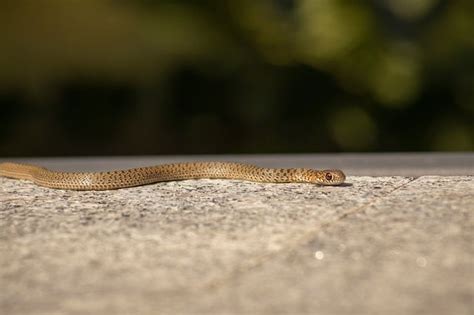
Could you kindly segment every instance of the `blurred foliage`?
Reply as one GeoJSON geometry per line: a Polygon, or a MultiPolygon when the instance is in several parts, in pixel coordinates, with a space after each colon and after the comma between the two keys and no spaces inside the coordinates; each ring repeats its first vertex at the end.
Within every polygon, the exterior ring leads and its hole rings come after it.
{"type": "Polygon", "coordinates": [[[125,1],[95,0],[1,0],[0,5],[0,155],[176,154],[193,153],[259,153],[284,152],[474,150],[474,2],[470,0],[204,0],[125,1]]]}

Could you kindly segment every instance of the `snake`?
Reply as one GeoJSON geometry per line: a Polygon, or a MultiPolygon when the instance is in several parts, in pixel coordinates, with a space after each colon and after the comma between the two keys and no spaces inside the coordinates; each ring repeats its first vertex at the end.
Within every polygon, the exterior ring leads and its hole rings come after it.
{"type": "Polygon", "coordinates": [[[221,179],[240,180],[267,183],[309,183],[332,186],[342,184],[345,180],[345,174],[339,169],[320,170],[301,168],[266,168],[249,164],[230,162],[192,162],[174,163],[120,170],[97,172],[66,172],[50,170],[36,165],[6,162],[0,164],[0,176],[16,179],[31,181],[37,185],[55,189],[70,190],[111,190],[151,184],[161,182],[194,179],[221,179]]]}

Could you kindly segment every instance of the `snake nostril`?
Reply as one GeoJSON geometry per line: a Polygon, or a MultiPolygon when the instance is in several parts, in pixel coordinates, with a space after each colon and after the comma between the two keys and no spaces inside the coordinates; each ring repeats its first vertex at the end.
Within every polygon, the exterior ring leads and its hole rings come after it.
{"type": "Polygon", "coordinates": [[[328,173],[326,173],[325,176],[326,180],[331,181],[333,178],[332,174],[328,173]]]}

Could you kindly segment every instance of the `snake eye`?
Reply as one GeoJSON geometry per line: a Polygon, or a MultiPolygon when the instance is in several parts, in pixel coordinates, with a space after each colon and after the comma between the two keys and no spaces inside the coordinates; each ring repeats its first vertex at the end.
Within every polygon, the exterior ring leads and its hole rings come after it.
{"type": "Polygon", "coordinates": [[[333,178],[332,174],[330,173],[326,173],[325,176],[326,180],[331,181],[333,178]]]}

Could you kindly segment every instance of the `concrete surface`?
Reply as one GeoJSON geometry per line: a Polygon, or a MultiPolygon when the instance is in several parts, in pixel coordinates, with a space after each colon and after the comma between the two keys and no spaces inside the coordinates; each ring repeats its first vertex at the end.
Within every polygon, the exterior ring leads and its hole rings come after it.
{"type": "MultiPolygon", "coordinates": [[[[38,187],[27,182],[0,178],[0,314],[330,314],[474,314],[474,176],[373,177],[369,176],[348,176],[348,185],[340,187],[322,187],[305,184],[262,184],[238,181],[210,180],[194,180],[164,183],[114,191],[90,192],[61,191],[38,187]]],[[[74,160],[77,165],[98,160],[74,160]]]]}

